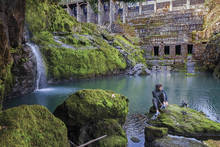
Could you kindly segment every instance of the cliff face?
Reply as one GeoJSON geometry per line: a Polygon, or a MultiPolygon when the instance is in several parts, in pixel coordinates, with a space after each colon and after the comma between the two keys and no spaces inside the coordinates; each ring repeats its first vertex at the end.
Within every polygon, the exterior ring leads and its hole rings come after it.
{"type": "Polygon", "coordinates": [[[12,83],[11,68],[13,61],[10,50],[12,49],[10,48],[15,48],[21,45],[23,36],[24,16],[25,1],[23,0],[10,0],[4,1],[6,0],[0,0],[0,51],[1,49],[0,56],[0,101],[2,104],[2,100],[5,93],[9,91],[11,83],[12,83]]]}
{"type": "Polygon", "coordinates": [[[205,50],[203,58],[203,62],[205,69],[210,71],[213,72],[216,77],[220,78],[220,16],[220,2],[217,0],[207,0],[207,5],[209,9],[209,13],[206,15],[205,19],[204,30],[200,32],[198,32],[198,36],[203,42],[207,42],[206,50],[205,50]]]}
{"type": "Polygon", "coordinates": [[[33,77],[35,72],[34,68],[30,70],[28,64],[30,64],[30,59],[32,59],[31,61],[33,64],[33,57],[31,54],[30,49],[23,44],[24,43],[23,34],[24,30],[25,10],[25,0],[0,0],[0,48],[1,52],[0,53],[0,110],[2,106],[1,106],[4,97],[13,91],[13,93],[21,93],[25,85],[27,87],[34,83],[29,81],[29,84],[26,84],[28,80],[32,79],[33,82],[33,77]],[[23,84],[18,84],[18,79],[23,80],[23,84]],[[27,77],[27,80],[22,79],[22,77],[27,77]]]}

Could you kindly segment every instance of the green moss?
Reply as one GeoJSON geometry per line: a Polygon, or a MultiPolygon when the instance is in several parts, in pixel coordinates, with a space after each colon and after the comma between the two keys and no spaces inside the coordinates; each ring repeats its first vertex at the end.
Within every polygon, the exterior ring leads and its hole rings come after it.
{"type": "Polygon", "coordinates": [[[146,62],[145,58],[144,57],[144,51],[140,49],[140,47],[133,44],[128,40],[125,38],[119,35],[115,36],[113,45],[116,47],[118,47],[119,46],[122,50],[128,54],[127,58],[131,61],[132,61],[133,66],[134,65],[138,63],[142,63],[145,64],[146,62]]]}
{"type": "MultiPolygon", "coordinates": [[[[64,103],[64,104],[60,105],[54,113],[57,117],[64,118],[60,114],[60,110],[65,108],[66,109],[68,109],[68,113],[74,114],[74,115],[73,119],[72,117],[68,118],[70,119],[78,125],[82,125],[88,122],[88,121],[97,120],[101,120],[107,118],[113,118],[118,119],[121,124],[125,123],[126,116],[128,112],[128,105],[126,97],[123,96],[119,94],[117,94],[111,91],[99,90],[92,90],[86,89],[88,90],[81,90],[70,96],[64,103]]],[[[66,122],[65,119],[64,122],[66,122]]]]}
{"type": "Polygon", "coordinates": [[[186,76],[196,76],[196,73],[185,73],[186,76]]]}
{"type": "Polygon", "coordinates": [[[55,4],[48,3],[48,1],[40,2],[36,0],[28,0],[26,8],[26,20],[28,24],[30,30],[33,34],[32,42],[33,41],[38,45],[39,45],[45,61],[48,71],[48,79],[59,80],[65,79],[80,78],[85,78],[116,73],[125,70],[127,67],[126,60],[118,50],[115,45],[119,45],[124,50],[129,53],[129,59],[135,62],[133,64],[140,62],[145,64],[145,60],[143,56],[143,52],[137,45],[138,40],[134,38],[126,38],[119,35],[113,35],[109,34],[106,30],[100,28],[94,24],[88,23],[81,23],[77,22],[75,18],[68,15],[66,11],[55,4]],[[54,35],[55,33],[61,43],[72,46],[72,48],[67,48],[54,40],[54,35]]]}
{"type": "Polygon", "coordinates": [[[208,139],[206,138],[218,139],[220,136],[216,135],[220,133],[220,123],[215,122],[207,118],[204,114],[192,109],[180,107],[176,105],[169,105],[167,109],[159,115],[158,119],[156,120],[151,120],[149,123],[155,126],[168,128],[168,132],[171,134],[184,136],[187,137],[193,137],[199,139],[208,139]]]}
{"type": "Polygon", "coordinates": [[[169,129],[165,128],[160,127],[162,128],[151,126],[146,126],[145,131],[145,140],[152,142],[153,140],[164,137],[168,135],[168,130],[169,129]]]}
{"type": "Polygon", "coordinates": [[[125,122],[128,111],[128,100],[124,96],[115,93],[111,91],[101,90],[97,89],[97,90],[88,89],[86,90],[81,90],[69,96],[69,98],[62,104],[55,109],[54,115],[62,120],[66,125],[68,129],[69,133],[69,138],[73,139],[76,143],[80,144],[84,142],[88,141],[88,139],[92,139],[97,138],[104,135],[108,135],[106,138],[98,142],[93,146],[101,146],[105,147],[118,146],[126,146],[127,141],[125,132],[122,128],[122,126],[125,122]]]}
{"type": "Polygon", "coordinates": [[[93,127],[93,134],[95,138],[105,135],[107,135],[107,137],[94,144],[94,146],[107,147],[117,147],[115,146],[121,147],[125,147],[127,144],[127,138],[125,132],[121,126],[116,120],[112,119],[105,119],[105,120],[97,122],[93,127]]]}
{"type": "Polygon", "coordinates": [[[2,67],[2,69],[0,69],[0,77],[2,77],[2,79],[0,79],[0,111],[2,108],[2,104],[6,93],[7,94],[9,92],[10,92],[12,84],[13,84],[13,77],[11,72],[12,62],[2,67]]]}
{"type": "Polygon", "coordinates": [[[44,147],[49,146],[69,146],[68,141],[67,134],[67,130],[64,123],[60,120],[52,115],[45,107],[36,105],[30,106],[23,105],[18,107],[12,108],[2,112],[0,112],[0,142],[1,146],[21,146],[25,147],[32,146],[40,146],[44,147]]]}

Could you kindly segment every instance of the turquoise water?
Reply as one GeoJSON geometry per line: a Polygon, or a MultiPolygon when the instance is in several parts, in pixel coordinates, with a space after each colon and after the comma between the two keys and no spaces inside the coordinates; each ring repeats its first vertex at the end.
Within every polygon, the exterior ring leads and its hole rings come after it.
{"type": "MultiPolygon", "coordinates": [[[[69,94],[73,93],[78,90],[87,88],[92,89],[98,88],[112,90],[116,92],[124,95],[129,98],[129,113],[132,114],[141,113],[143,114],[147,112],[149,108],[152,104],[152,92],[155,84],[159,83],[163,84],[168,96],[170,104],[180,104],[183,99],[188,102],[190,107],[203,112],[209,117],[213,120],[220,121],[220,80],[215,79],[209,74],[200,73],[195,76],[186,77],[184,73],[156,73],[149,76],[134,77],[124,76],[107,77],[98,79],[87,80],[83,80],[75,82],[71,82],[53,85],[49,85],[48,88],[43,89],[34,92],[25,96],[20,97],[10,100],[5,103],[5,107],[12,107],[17,106],[23,104],[38,104],[46,106],[52,113],[57,106],[63,102],[67,98],[69,94]]],[[[144,146],[144,140],[143,127],[140,131],[141,124],[135,120],[137,118],[129,117],[127,125],[128,130],[127,131],[127,138],[137,137],[141,140],[140,143],[135,144],[128,138],[128,147],[137,147],[144,146]]]]}
{"type": "Polygon", "coordinates": [[[118,93],[121,93],[129,98],[129,113],[144,113],[148,110],[151,105],[152,95],[151,93],[154,88],[154,84],[160,83],[164,85],[164,88],[167,92],[169,99],[169,103],[176,104],[180,104],[182,100],[187,101],[190,105],[190,107],[200,111],[202,111],[214,120],[219,120],[220,116],[220,80],[215,79],[210,75],[201,73],[196,76],[186,77],[184,73],[158,73],[150,76],[136,77],[122,76],[99,78],[101,79],[84,80],[73,82],[64,83],[56,85],[51,85],[47,88],[39,90],[25,96],[19,97],[12,100],[7,101],[5,105],[6,107],[10,107],[17,106],[23,104],[40,104],[46,106],[49,110],[53,112],[55,110],[56,106],[60,104],[66,99],[68,95],[78,90],[88,88],[98,88],[112,90],[118,93]]]}

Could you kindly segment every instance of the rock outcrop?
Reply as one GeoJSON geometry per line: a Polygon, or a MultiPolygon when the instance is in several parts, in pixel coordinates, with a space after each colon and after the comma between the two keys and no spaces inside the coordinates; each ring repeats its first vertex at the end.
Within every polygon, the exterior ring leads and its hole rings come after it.
{"type": "MultiPolygon", "coordinates": [[[[168,133],[174,135],[182,136],[186,137],[195,138],[200,140],[213,139],[220,139],[220,123],[215,122],[209,119],[201,112],[188,108],[180,107],[176,105],[169,105],[159,116],[156,120],[150,120],[148,123],[156,127],[161,127],[168,128],[168,133]]],[[[153,116],[152,109],[149,114],[149,116],[153,116]]]]}
{"type": "Polygon", "coordinates": [[[205,70],[212,72],[216,77],[220,78],[220,34],[220,16],[219,18],[220,12],[220,4],[218,0],[207,0],[207,4],[209,11],[207,15],[205,16],[204,25],[204,30],[196,33],[196,41],[200,42],[207,43],[206,48],[203,54],[202,60],[205,70]]]}
{"type": "Polygon", "coordinates": [[[129,70],[128,68],[127,74],[130,75],[136,76],[141,75],[150,75],[151,73],[151,72],[146,66],[146,65],[139,63],[141,64],[136,64],[135,66],[130,68],[129,70]]]}
{"type": "Polygon", "coordinates": [[[132,60],[143,59],[143,52],[138,45],[133,45],[131,40],[120,35],[110,34],[105,28],[89,23],[81,23],[71,16],[62,8],[60,6],[49,1],[45,1],[27,0],[26,21],[32,34],[33,34],[32,41],[39,46],[47,67],[48,81],[53,82],[85,78],[91,78],[99,76],[111,75],[123,73],[128,66],[124,57],[116,47],[117,46],[129,53],[129,59],[132,60]]]}
{"type": "MultiPolygon", "coordinates": [[[[0,103],[2,103],[5,94],[9,92],[13,81],[12,79],[11,68],[13,63],[13,59],[11,53],[11,49],[14,48],[14,49],[22,45],[23,35],[24,20],[25,16],[24,17],[25,5],[25,0],[6,0],[8,1],[1,0],[0,3],[0,51],[1,49],[0,58],[0,103]]],[[[0,110],[1,108],[1,104],[0,105],[0,110]]]]}
{"type": "Polygon", "coordinates": [[[37,105],[28,106],[26,105],[25,105],[13,108],[0,112],[0,142],[1,146],[40,146],[44,147],[49,146],[57,146],[68,147],[69,145],[67,133],[67,129],[65,125],[62,121],[57,118],[51,113],[45,107],[37,105]]]}
{"type": "Polygon", "coordinates": [[[68,131],[69,139],[78,144],[82,144],[92,139],[94,139],[107,134],[106,138],[91,145],[94,146],[110,147],[121,146],[126,146],[127,142],[126,134],[122,128],[122,126],[125,122],[126,116],[128,112],[128,100],[124,96],[115,93],[111,91],[99,90],[81,90],[72,95],[62,104],[55,109],[54,115],[62,120],[66,124],[68,131]]]}

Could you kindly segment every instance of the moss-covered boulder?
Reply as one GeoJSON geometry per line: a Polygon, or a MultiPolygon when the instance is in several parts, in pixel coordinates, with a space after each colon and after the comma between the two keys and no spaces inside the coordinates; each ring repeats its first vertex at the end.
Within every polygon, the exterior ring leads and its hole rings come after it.
{"type": "Polygon", "coordinates": [[[107,147],[122,146],[126,146],[127,141],[125,133],[122,128],[122,124],[124,124],[128,110],[128,102],[127,98],[119,94],[117,94],[111,91],[101,90],[96,90],[88,89],[86,90],[81,90],[69,96],[69,98],[62,104],[55,109],[54,115],[61,119],[66,125],[68,129],[70,139],[79,144],[81,144],[104,135],[108,136],[105,138],[92,146],[98,146],[107,147]]]}
{"type": "Polygon", "coordinates": [[[145,140],[151,142],[155,140],[156,139],[164,137],[168,135],[168,130],[167,128],[163,128],[151,126],[146,126],[145,131],[145,140]]]}
{"type": "Polygon", "coordinates": [[[65,125],[62,121],[57,118],[51,113],[45,107],[37,105],[28,106],[26,105],[25,105],[13,108],[0,112],[0,145],[3,146],[25,146],[23,147],[30,146],[37,146],[41,147],[56,146],[61,146],[65,147],[69,146],[67,134],[67,129],[65,125]]]}
{"type": "MultiPolygon", "coordinates": [[[[156,120],[150,120],[149,123],[150,124],[157,127],[163,127],[168,128],[168,132],[169,134],[178,135],[182,136],[195,138],[203,140],[206,139],[220,139],[220,123],[215,122],[209,119],[201,112],[199,112],[190,108],[180,107],[176,105],[169,105],[164,112],[162,112],[156,120]]],[[[150,117],[154,114],[150,112],[149,117],[150,117]]]]}

